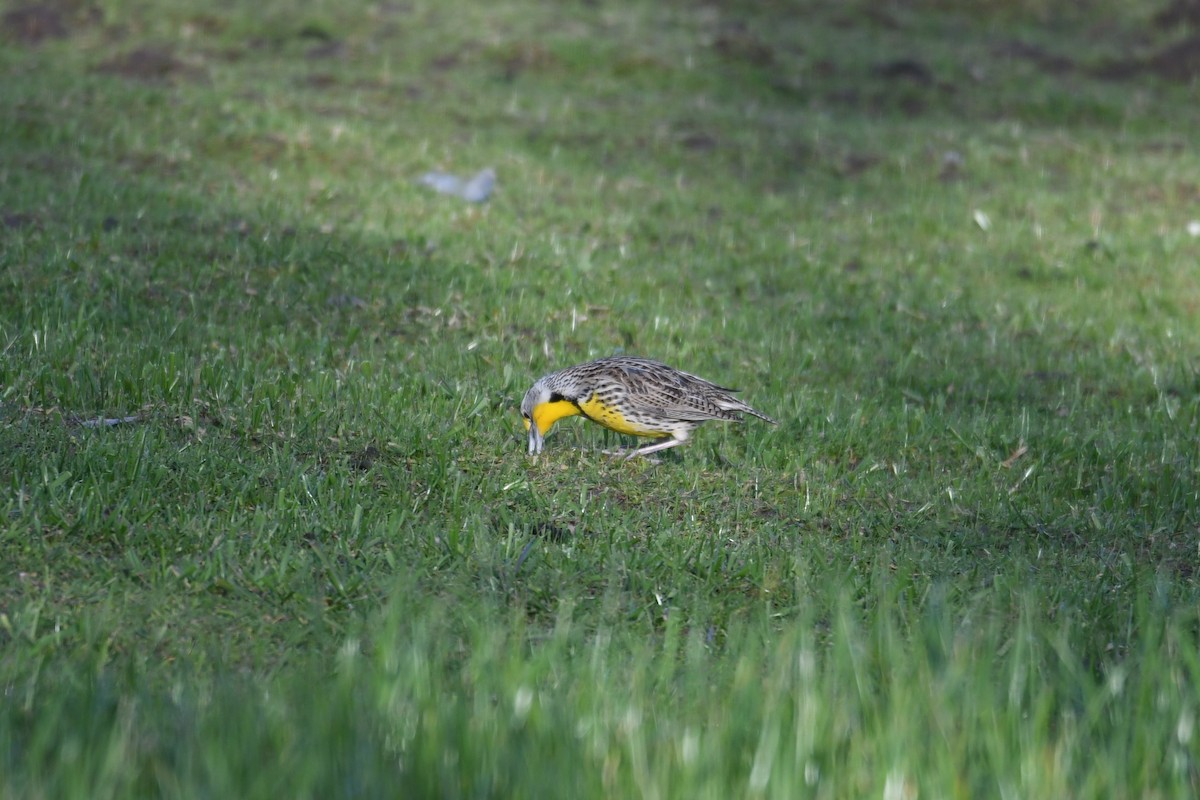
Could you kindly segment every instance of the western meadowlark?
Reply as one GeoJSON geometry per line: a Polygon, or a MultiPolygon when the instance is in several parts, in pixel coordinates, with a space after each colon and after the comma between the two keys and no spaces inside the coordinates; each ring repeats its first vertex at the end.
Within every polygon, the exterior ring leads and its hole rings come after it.
{"type": "Polygon", "coordinates": [[[627,457],[649,454],[685,443],[694,429],[707,420],[741,420],[744,412],[776,425],[772,419],[732,396],[735,391],[653,360],[617,355],[577,365],[543,376],[527,391],[520,410],[528,433],[529,454],[542,452],[545,434],[561,418],[580,414],[605,427],[619,433],[667,440],[631,451],[627,457]]]}

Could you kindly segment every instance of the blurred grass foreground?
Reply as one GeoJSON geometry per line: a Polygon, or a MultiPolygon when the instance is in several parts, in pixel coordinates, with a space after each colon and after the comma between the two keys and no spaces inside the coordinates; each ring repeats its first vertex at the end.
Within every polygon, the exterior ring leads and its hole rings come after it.
{"type": "Polygon", "coordinates": [[[1199,129],[1200,18],[1194,2],[573,2],[218,3],[33,0],[0,8],[0,797],[375,797],[1182,798],[1200,795],[1197,561],[1200,557],[1199,129]],[[732,386],[781,425],[708,426],[657,463],[611,461],[600,450],[629,443],[581,419],[559,423],[540,458],[527,457],[517,405],[538,375],[614,352],[649,356],[732,386]],[[464,189],[471,176],[488,176],[488,192],[464,189]]]}

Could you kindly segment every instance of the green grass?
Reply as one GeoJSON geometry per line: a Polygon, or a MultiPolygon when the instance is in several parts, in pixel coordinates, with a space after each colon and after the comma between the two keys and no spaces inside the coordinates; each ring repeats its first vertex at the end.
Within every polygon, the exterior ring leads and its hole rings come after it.
{"type": "Polygon", "coordinates": [[[30,44],[8,22],[0,58],[0,797],[1190,797],[1200,792],[1196,716],[1200,708],[1200,333],[1196,326],[1200,165],[1189,133],[1200,128],[1193,88],[1142,75],[1118,82],[1094,77],[1100,66],[1171,40],[1147,27],[1153,6],[1056,10],[1043,3],[873,3],[299,4],[217,5],[178,1],[49,5],[68,35],[30,44]],[[652,356],[733,386],[781,425],[709,426],[659,464],[612,461],[598,451],[623,441],[578,419],[558,424],[540,459],[526,457],[518,401],[539,374],[614,351],[652,356]],[[498,193],[482,207],[427,192],[415,180],[431,168],[468,172],[493,165],[498,193]],[[887,65],[906,62],[923,74],[887,78],[887,65]],[[1051,69],[1037,48],[1073,64],[1051,69]]]}

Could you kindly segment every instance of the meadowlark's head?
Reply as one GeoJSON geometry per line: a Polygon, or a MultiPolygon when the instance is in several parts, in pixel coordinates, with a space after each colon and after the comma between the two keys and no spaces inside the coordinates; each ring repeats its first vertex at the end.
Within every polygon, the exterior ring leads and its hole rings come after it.
{"type": "Polygon", "coordinates": [[[543,438],[544,432],[536,422],[540,416],[536,413],[539,408],[549,402],[551,393],[543,380],[538,380],[525,394],[521,407],[521,412],[524,424],[528,434],[528,453],[533,454],[541,453],[543,447],[543,438]]]}
{"type": "Polygon", "coordinates": [[[540,453],[544,445],[544,436],[559,418],[581,413],[577,404],[552,388],[545,376],[536,382],[526,393],[522,402],[521,411],[524,424],[528,432],[528,451],[531,455],[540,453]]]}

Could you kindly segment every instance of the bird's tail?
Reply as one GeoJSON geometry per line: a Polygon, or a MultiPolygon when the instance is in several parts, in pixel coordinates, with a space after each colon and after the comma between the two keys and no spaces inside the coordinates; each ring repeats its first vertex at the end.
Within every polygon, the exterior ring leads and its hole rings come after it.
{"type": "Polygon", "coordinates": [[[778,425],[777,421],[753,408],[747,404],[735,398],[730,397],[717,400],[717,405],[723,409],[728,411],[743,412],[763,420],[773,425],[778,425]]]}

